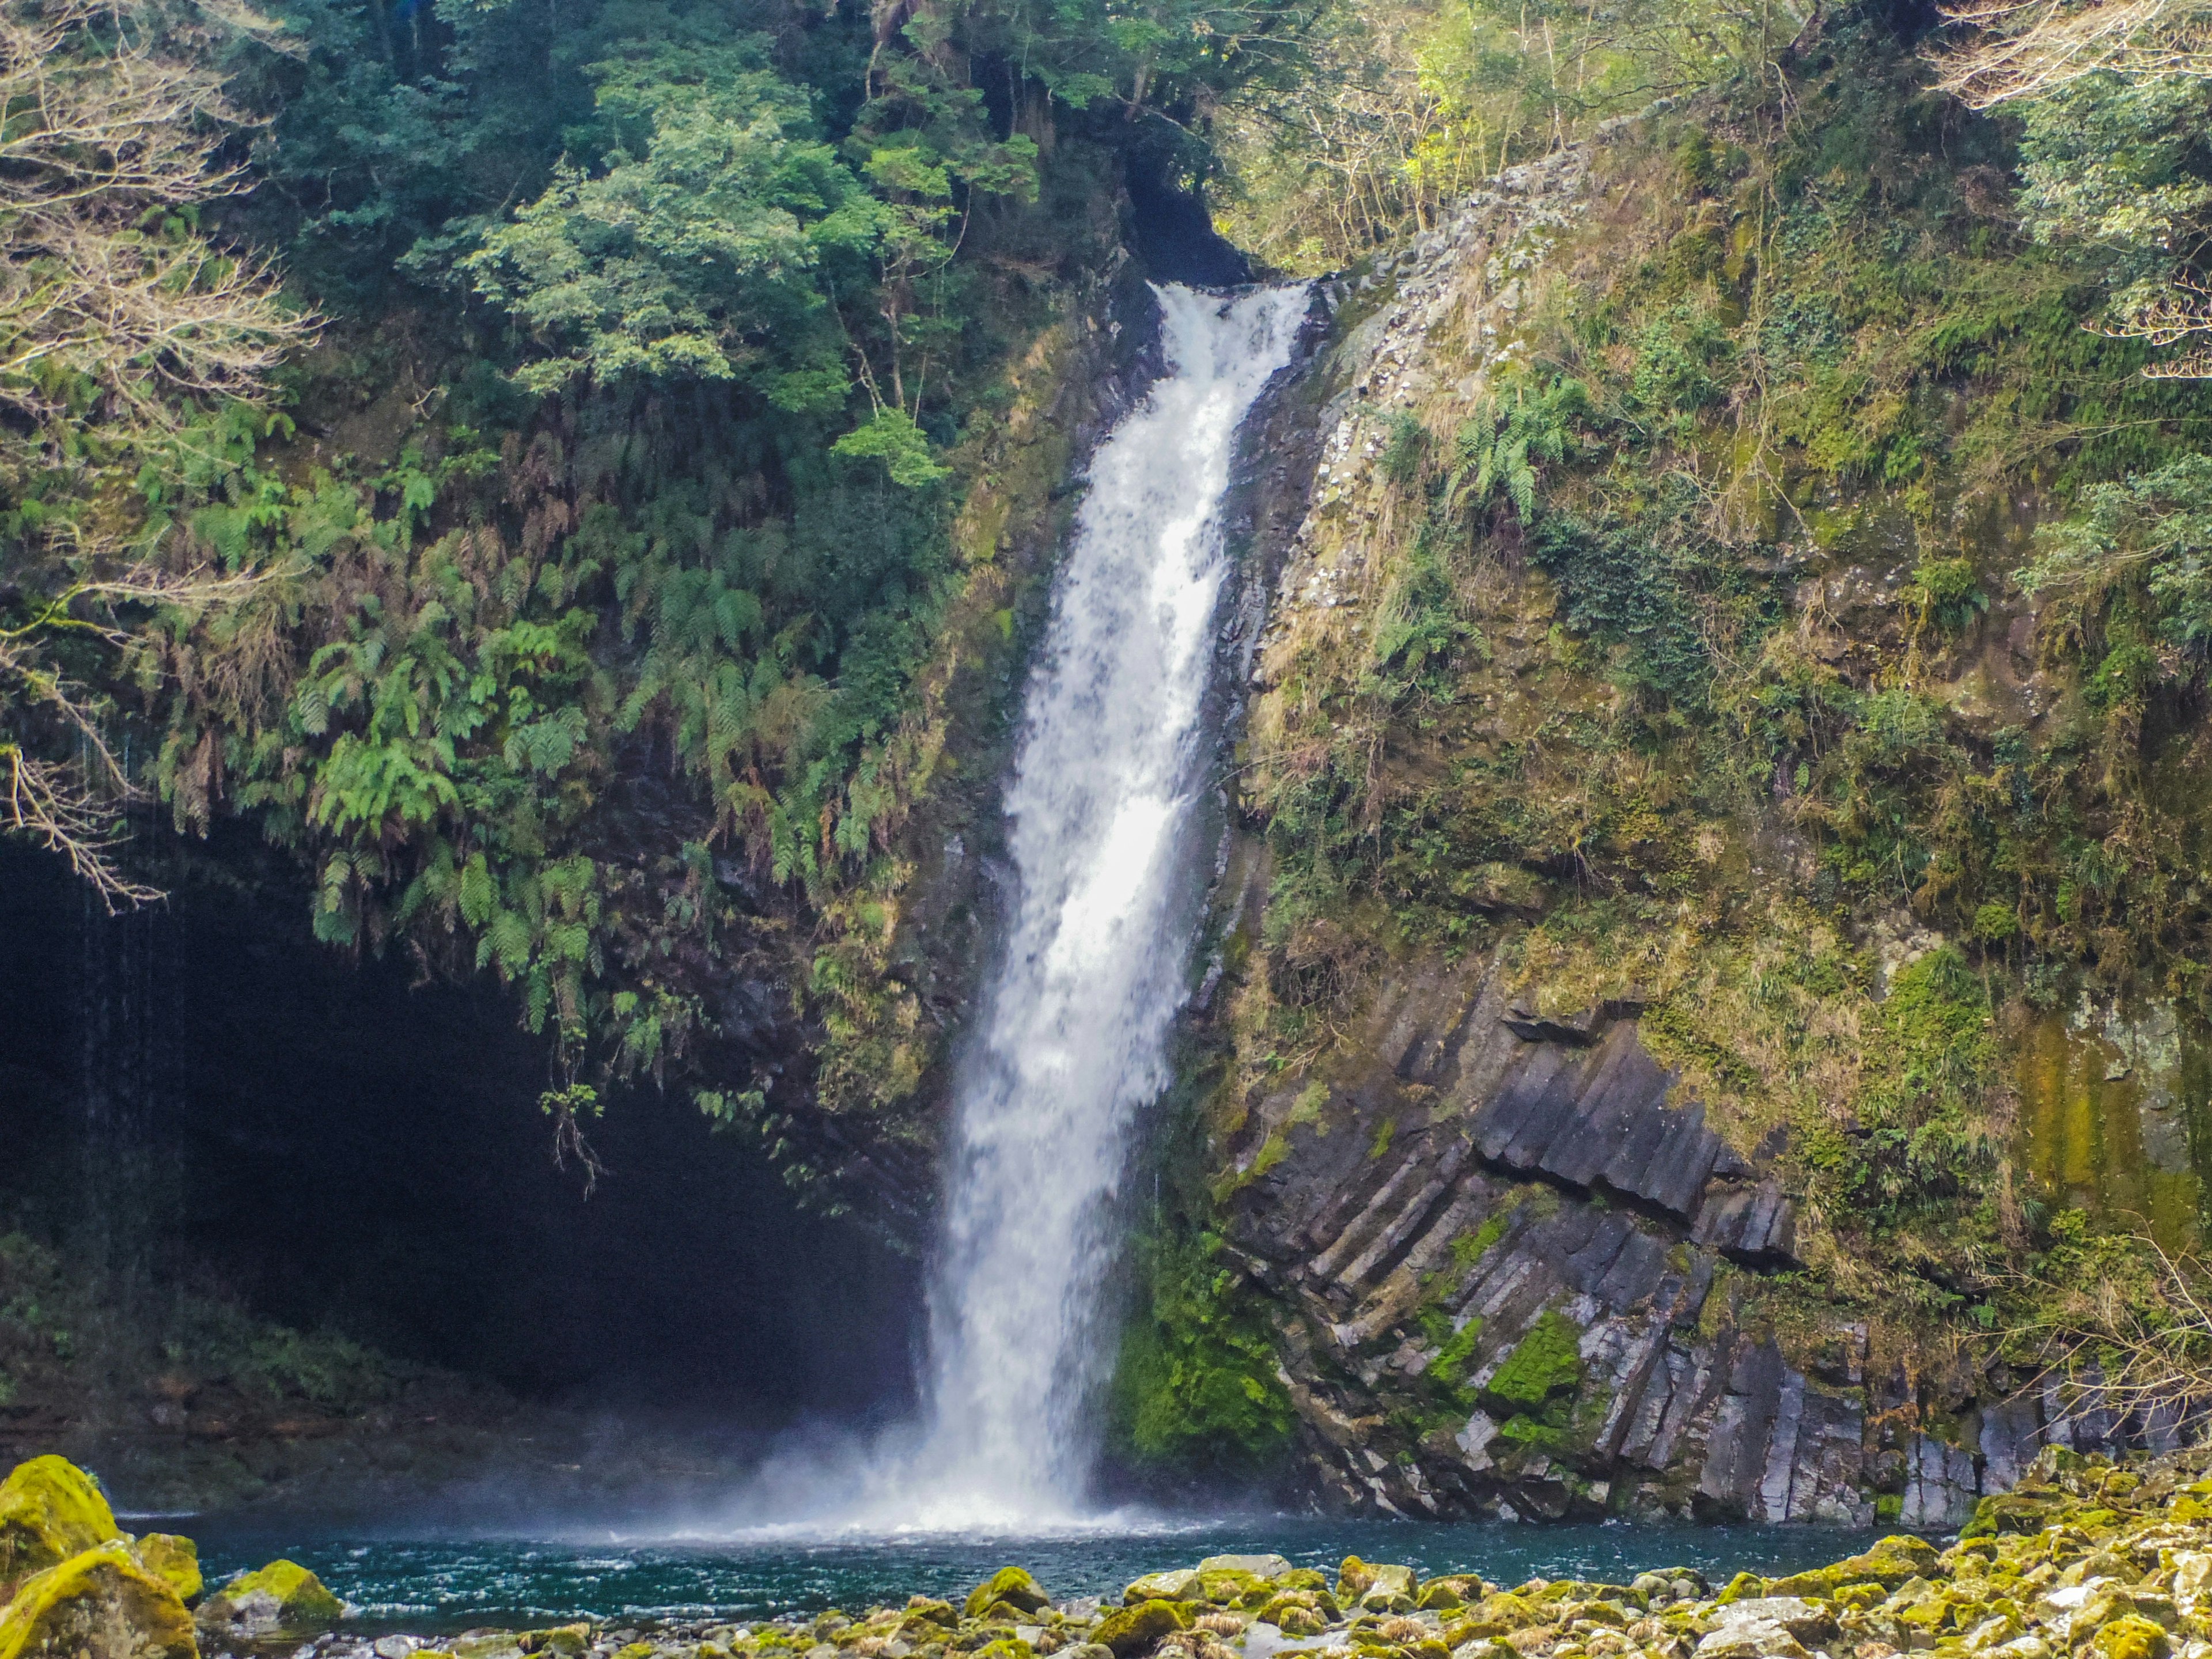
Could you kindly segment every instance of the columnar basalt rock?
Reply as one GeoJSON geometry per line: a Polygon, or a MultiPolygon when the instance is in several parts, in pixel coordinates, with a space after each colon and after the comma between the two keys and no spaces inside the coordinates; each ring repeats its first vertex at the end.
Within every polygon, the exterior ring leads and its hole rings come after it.
{"type": "Polygon", "coordinates": [[[1727,1288],[1732,1276],[1794,1267],[1795,1206],[1773,1175],[1717,1135],[1704,1108],[1644,1047],[1632,1005],[1540,1021],[1511,1003],[1495,962],[1404,969],[1375,1000],[1361,1044],[1378,1062],[1366,1076],[1329,1085],[1319,1106],[1303,1078],[1261,1103],[1236,1143],[1246,1174],[1230,1202],[1230,1238],[1249,1274],[1279,1304],[1284,1359],[1313,1478],[1348,1509],[1413,1516],[1513,1515],[1531,1519],[1626,1512],[1869,1526],[1883,1517],[1922,1528],[1960,1525],[1982,1494],[2004,1490],[2045,1443],[2112,1449],[2141,1438],[2144,1426],[2118,1416],[2100,1425],[2054,1397],[1969,1401],[1959,1443],[1896,1427],[1910,1391],[1899,1376],[1869,1376],[1863,1327],[1839,1321],[1814,1353],[1789,1357],[1773,1338],[1737,1327],[1727,1288]],[[1498,1382],[1546,1323],[1572,1333],[1576,1375],[1547,1399],[1516,1397],[1498,1382]]]}

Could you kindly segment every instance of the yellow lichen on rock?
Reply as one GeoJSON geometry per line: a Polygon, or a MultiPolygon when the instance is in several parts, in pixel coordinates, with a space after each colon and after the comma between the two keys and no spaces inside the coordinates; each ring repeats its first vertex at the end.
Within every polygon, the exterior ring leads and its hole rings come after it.
{"type": "Polygon", "coordinates": [[[21,1583],[0,1618],[0,1659],[198,1659],[191,1615],[171,1583],[141,1564],[127,1542],[118,1536],[34,1575],[21,1583]]]}
{"type": "Polygon", "coordinates": [[[37,1456],[16,1468],[0,1486],[0,1601],[13,1595],[28,1578],[82,1553],[121,1536],[108,1503],[90,1478],[61,1456],[37,1456]]]}
{"type": "Polygon", "coordinates": [[[181,1599],[189,1604],[201,1595],[204,1586],[195,1541],[176,1534],[151,1534],[137,1538],[133,1546],[134,1552],[146,1569],[167,1582],[181,1599]]]}
{"type": "Polygon", "coordinates": [[[307,1632],[328,1627],[343,1615],[343,1606],[310,1570],[282,1558],[257,1571],[235,1576],[199,1608],[197,1620],[204,1630],[231,1638],[250,1639],[281,1632],[307,1632]]]}

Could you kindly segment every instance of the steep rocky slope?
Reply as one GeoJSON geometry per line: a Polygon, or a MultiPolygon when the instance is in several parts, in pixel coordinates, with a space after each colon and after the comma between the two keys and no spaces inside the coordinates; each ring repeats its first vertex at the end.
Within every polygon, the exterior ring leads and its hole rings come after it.
{"type": "Polygon", "coordinates": [[[1646,1514],[1944,1527],[2014,1481],[2040,1445],[2171,1447],[2189,1411],[2043,1359],[2081,1334],[2055,1306],[2092,1280],[2156,1301],[2122,1235],[2192,1244],[2198,1182],[2189,1147],[2202,1097],[2187,976],[2121,902],[2094,933],[2056,878],[2063,851],[1996,817],[2021,808],[2117,848],[2127,815],[2155,820],[2175,865],[2191,861],[2203,744],[2185,722],[2136,733],[2160,791],[2081,782],[2100,716],[2053,607],[2013,580],[2078,479],[2127,464],[2094,453],[2086,402],[2130,398],[2130,362],[2093,362],[2048,415],[2057,459],[2006,447],[2069,305],[2065,276],[2002,231],[2001,134],[1962,125],[1948,164],[1928,155],[1934,111],[1893,46],[1843,27],[1802,58],[1802,149],[1826,162],[1856,147],[1864,178],[1729,149],[1741,111],[1658,109],[1494,180],[1447,222],[1323,293],[1335,316],[1329,347],[1255,441],[1254,558],[1270,589],[1263,629],[1244,617],[1238,798],[1189,1075],[1205,1146],[1137,1341],[1185,1355],[1182,1422],[1156,1399],[1127,1407],[1143,1453],[1197,1462],[1205,1431],[1238,1432],[1258,1464],[1286,1431],[1299,1489],[1326,1504],[1406,1516],[1646,1514]],[[1929,350],[1936,312],[2008,285],[2051,308],[2041,326],[2012,313],[1969,358],[1929,350]],[[1209,1364],[1280,1404],[1243,1413],[1206,1403],[1209,1364]],[[1917,421],[1914,464],[1867,465],[1843,440],[1890,445],[1917,421]],[[1219,1269],[1166,1313],[1169,1261],[1219,1269]],[[1823,307],[1825,343],[1788,331],[1823,307]]]}

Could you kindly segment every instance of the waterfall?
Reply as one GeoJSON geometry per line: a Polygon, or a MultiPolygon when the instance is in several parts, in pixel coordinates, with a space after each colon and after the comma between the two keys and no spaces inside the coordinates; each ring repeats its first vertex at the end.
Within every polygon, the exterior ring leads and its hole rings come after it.
{"type": "Polygon", "coordinates": [[[1219,518],[1239,425],[1268,379],[1286,363],[1309,299],[1303,286],[1220,295],[1160,287],[1167,372],[1097,452],[1027,701],[1006,805],[1018,883],[1006,939],[957,1080],[941,1246],[930,1307],[932,1351],[927,1436],[907,1484],[924,1524],[1023,1525],[1078,1515],[1096,1442],[1091,1422],[1110,1361],[1099,1304],[1116,1249],[1109,1224],[1134,1116],[1167,1083],[1166,1041],[1183,1000],[1206,862],[1188,842],[1193,805],[1206,786],[1202,707],[1212,668],[1215,621],[1228,564],[1219,518]]]}

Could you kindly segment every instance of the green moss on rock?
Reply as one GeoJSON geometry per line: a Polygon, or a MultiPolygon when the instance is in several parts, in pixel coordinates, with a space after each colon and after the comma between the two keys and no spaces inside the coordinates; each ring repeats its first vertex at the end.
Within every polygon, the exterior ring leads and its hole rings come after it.
{"type": "Polygon", "coordinates": [[[1202,1599],[1205,1594],[1202,1576],[1194,1569],[1181,1569],[1145,1575],[1126,1587],[1123,1597],[1125,1605],[1133,1607],[1153,1600],[1186,1601],[1202,1599]]]}
{"type": "Polygon", "coordinates": [[[1170,1632],[1188,1627],[1192,1615],[1182,1602],[1155,1598],[1109,1612],[1092,1632],[1093,1641],[1109,1649],[1117,1659],[1132,1659],[1148,1651],[1170,1632]]]}
{"type": "Polygon", "coordinates": [[[180,1598],[189,1604],[200,1596],[204,1586],[195,1542],[188,1538],[167,1534],[149,1534],[135,1540],[134,1552],[146,1569],[170,1583],[180,1598]]]}
{"type": "Polygon", "coordinates": [[[235,1576],[199,1608],[197,1620],[204,1630],[235,1639],[251,1639],[282,1633],[305,1633],[328,1628],[343,1615],[343,1606],[311,1571],[289,1559],[278,1559],[258,1570],[235,1576]]]}
{"type": "Polygon", "coordinates": [[[36,1457],[17,1467],[0,1486],[0,1601],[5,1600],[32,1576],[121,1536],[108,1503],[88,1476],[61,1456],[36,1457]]]}
{"type": "Polygon", "coordinates": [[[169,1583],[142,1565],[119,1535],[23,1580],[0,1620],[0,1659],[198,1659],[191,1615],[169,1583]]]}
{"type": "Polygon", "coordinates": [[[1580,1330],[1561,1314],[1547,1310],[1491,1377],[1484,1390],[1486,1396],[1510,1412],[1534,1412],[1555,1397],[1571,1394],[1581,1383],[1580,1330]]]}
{"type": "Polygon", "coordinates": [[[1050,1599],[1026,1570],[1012,1565],[1002,1568],[969,1594],[964,1606],[965,1617],[973,1618],[982,1617],[994,1604],[1004,1601],[1024,1613],[1048,1606],[1050,1599]]]}

